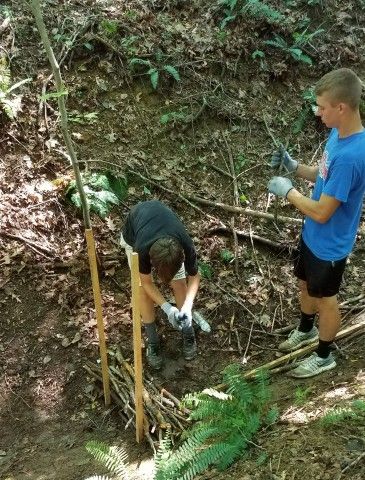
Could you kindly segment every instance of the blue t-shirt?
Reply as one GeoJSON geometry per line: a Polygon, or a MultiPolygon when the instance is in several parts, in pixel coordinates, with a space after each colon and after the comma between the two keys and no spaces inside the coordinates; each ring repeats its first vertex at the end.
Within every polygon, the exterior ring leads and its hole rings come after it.
{"type": "Polygon", "coordinates": [[[302,234],[304,242],[313,253],[322,260],[335,261],[345,258],[353,248],[360,219],[365,188],[365,131],[351,135],[345,138],[339,138],[337,129],[332,129],[327,142],[319,167],[319,171],[311,199],[318,201],[322,193],[335,198],[341,203],[329,220],[325,223],[321,224],[306,216],[302,234]]]}

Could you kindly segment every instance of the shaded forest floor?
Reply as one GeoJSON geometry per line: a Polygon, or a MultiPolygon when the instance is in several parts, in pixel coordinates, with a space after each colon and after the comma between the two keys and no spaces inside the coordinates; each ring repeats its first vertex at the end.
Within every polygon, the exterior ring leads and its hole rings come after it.
{"type": "MultiPolygon", "coordinates": [[[[276,330],[298,321],[297,287],[292,275],[291,252],[299,239],[300,225],[262,220],[246,214],[234,216],[223,209],[184,200],[193,196],[234,206],[236,183],[240,206],[274,214],[274,200],[267,195],[266,184],[271,174],[267,165],[274,146],[268,130],[297,156],[312,164],[319,159],[326,132],[311,113],[302,95],[322,73],[337,66],[350,66],[363,75],[364,8],[353,2],[332,3],[325,16],[320,4],[312,8],[304,2],[272,2],[286,17],[285,25],[239,15],[227,28],[222,28],[223,13],[209,2],[170,2],[167,6],[154,2],[132,0],[127,2],[63,2],[47,2],[45,17],[68,90],[70,126],[79,161],[89,172],[110,170],[128,180],[128,196],[104,219],[92,217],[100,263],[103,309],[108,345],[121,347],[126,358],[132,359],[132,338],[129,270],[118,244],[120,226],[129,208],[138,201],[159,197],[178,213],[194,239],[204,277],[196,305],[213,328],[209,336],[197,330],[199,355],[192,363],[182,361],[180,337],[160,319],[166,367],[154,377],[157,385],[179,396],[220,383],[222,369],[231,362],[240,362],[243,372],[276,358],[276,345],[285,337],[276,330]],[[264,51],[264,42],[276,32],[289,40],[296,30],[325,30],[302,51],[314,58],[312,68],[277,50],[265,50],[264,56],[252,56],[252,51],[264,51]],[[161,72],[155,91],[145,70],[129,67],[132,57],[147,60],[161,72]],[[163,69],[172,64],[181,75],[178,83],[163,69]],[[231,231],[232,224],[247,235],[235,243],[231,231]],[[274,248],[255,239],[255,235],[280,245],[274,248]],[[293,132],[299,113],[303,113],[303,125],[293,132]],[[224,224],[229,233],[216,230],[224,224]]],[[[49,68],[41,49],[31,16],[19,1],[0,8],[0,22],[11,19],[0,35],[3,59],[11,65],[12,83],[29,77],[32,81],[22,87],[21,110],[13,122],[2,111],[0,146],[0,264],[0,302],[3,322],[0,337],[0,477],[8,480],[43,479],[76,480],[103,471],[83,448],[88,439],[126,447],[134,473],[140,478],[151,478],[151,452],[147,445],[136,445],[132,427],[126,429],[115,405],[105,410],[101,390],[82,368],[86,360],[98,362],[98,344],[94,309],[81,215],[64,197],[72,174],[59,128],[56,99],[41,100],[39,94],[53,90],[49,68]]],[[[348,407],[353,400],[364,398],[365,361],[361,334],[337,343],[337,368],[317,378],[297,382],[281,373],[272,377],[273,401],[279,407],[280,419],[271,429],[259,434],[246,457],[225,473],[211,472],[200,478],[268,479],[293,480],[305,475],[307,479],[364,478],[364,460],[344,470],[365,451],[364,425],[356,420],[325,426],[318,421],[329,410],[348,407]]],[[[358,320],[364,311],[365,227],[363,218],[354,252],[350,259],[340,297],[345,327],[358,320]]],[[[301,219],[295,210],[282,201],[278,213],[301,219]]],[[[302,181],[299,187],[309,194],[310,186],[302,181]]]]}

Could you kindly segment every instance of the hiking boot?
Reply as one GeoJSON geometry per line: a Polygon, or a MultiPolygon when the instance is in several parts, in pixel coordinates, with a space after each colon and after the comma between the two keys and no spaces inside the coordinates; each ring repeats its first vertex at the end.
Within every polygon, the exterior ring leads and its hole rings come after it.
{"type": "Polygon", "coordinates": [[[287,340],[281,343],[278,348],[280,352],[290,352],[308,344],[309,344],[318,339],[318,329],[314,326],[309,332],[305,333],[306,332],[301,332],[297,329],[292,330],[289,335],[287,340]]]}
{"type": "Polygon", "coordinates": [[[197,347],[194,333],[187,335],[183,335],[183,353],[185,360],[191,360],[195,358],[197,353],[197,347]]]}
{"type": "Polygon", "coordinates": [[[146,355],[148,364],[153,368],[153,369],[158,370],[161,368],[162,364],[162,357],[160,353],[160,348],[159,344],[151,344],[153,343],[149,344],[148,343],[146,355]]]}
{"type": "Polygon", "coordinates": [[[288,374],[291,376],[297,378],[306,378],[314,376],[319,374],[327,370],[332,369],[336,367],[336,363],[331,353],[329,355],[327,358],[323,358],[319,357],[315,351],[311,356],[301,361],[297,367],[288,374]]]}

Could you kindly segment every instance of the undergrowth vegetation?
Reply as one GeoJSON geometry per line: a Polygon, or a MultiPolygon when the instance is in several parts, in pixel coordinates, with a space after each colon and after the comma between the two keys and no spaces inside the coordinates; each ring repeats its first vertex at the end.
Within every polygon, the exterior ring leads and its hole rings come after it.
{"type": "MultiPolygon", "coordinates": [[[[177,449],[173,449],[169,432],[161,442],[155,457],[155,473],[154,480],[190,480],[209,468],[214,467],[220,470],[225,470],[237,459],[244,456],[260,428],[271,425],[277,420],[278,412],[277,407],[271,405],[271,393],[266,372],[261,371],[253,382],[248,382],[244,380],[238,364],[227,366],[223,373],[223,381],[226,386],[226,393],[213,388],[208,388],[199,393],[188,394],[183,401],[183,406],[191,410],[190,419],[194,424],[182,434],[182,442],[177,449]]],[[[89,452],[121,480],[128,479],[125,451],[96,442],[92,442],[86,445],[89,452]]],[[[107,477],[91,477],[100,479],[107,477]]]]}
{"type": "MultiPolygon", "coordinates": [[[[94,172],[87,174],[83,174],[82,176],[85,192],[89,203],[90,211],[95,213],[102,218],[105,218],[113,207],[120,204],[127,194],[127,182],[125,178],[116,176],[109,172],[102,173],[94,172]]],[[[66,191],[66,198],[70,200],[77,208],[81,209],[81,203],[80,196],[78,192],[75,180],[72,180],[69,185],[66,191]]]]}

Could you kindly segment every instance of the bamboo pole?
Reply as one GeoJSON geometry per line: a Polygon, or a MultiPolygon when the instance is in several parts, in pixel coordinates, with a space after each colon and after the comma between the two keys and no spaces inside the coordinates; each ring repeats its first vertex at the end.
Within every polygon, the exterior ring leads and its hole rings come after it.
{"type": "MultiPolygon", "coordinates": [[[[243,378],[250,378],[255,377],[259,370],[263,369],[270,370],[275,367],[285,364],[287,362],[312,351],[317,347],[319,341],[314,341],[314,342],[295,351],[291,352],[276,359],[259,367],[249,371],[243,374],[243,378]]],[[[346,337],[354,332],[358,332],[365,328],[365,321],[352,325],[338,332],[334,340],[339,340],[346,337]]]]}
{"type": "Polygon", "coordinates": [[[144,420],[143,397],[142,361],[141,330],[140,303],[140,289],[139,270],[138,253],[133,252],[131,258],[131,273],[132,295],[133,328],[134,365],[135,395],[136,423],[136,439],[138,443],[143,439],[144,433],[144,420]]]}
{"type": "Polygon", "coordinates": [[[104,396],[106,406],[110,405],[110,384],[106,345],[102,312],[102,306],[100,288],[97,264],[94,238],[92,229],[86,229],[85,233],[87,244],[89,262],[91,275],[93,292],[99,340],[99,347],[101,362],[103,384],[104,396]]]}
{"type": "Polygon", "coordinates": [[[108,406],[110,402],[109,374],[107,360],[104,329],[102,314],[101,299],[99,281],[96,263],[95,245],[91,227],[89,211],[89,207],[83,184],[78,162],[68,127],[68,120],[65,99],[67,92],[61,76],[59,65],[55,57],[44,22],[39,0],[31,0],[30,5],[34,18],[54,76],[57,93],[52,95],[57,98],[59,107],[61,127],[64,139],[74,172],[77,187],[81,202],[89,259],[91,273],[95,307],[97,318],[99,345],[101,357],[105,405],[108,406]]]}
{"type": "MultiPolygon", "coordinates": [[[[318,344],[318,341],[314,341],[314,342],[310,344],[299,349],[282,356],[274,360],[260,366],[247,372],[242,373],[242,378],[248,379],[255,377],[260,370],[264,369],[269,371],[276,367],[284,364],[298,357],[310,352],[314,350],[318,344]]],[[[361,321],[344,329],[337,333],[335,340],[339,340],[344,338],[355,332],[357,333],[364,329],[365,329],[365,320],[361,321]]],[[[218,390],[223,390],[227,388],[227,384],[221,384],[211,387],[218,390]]]]}

